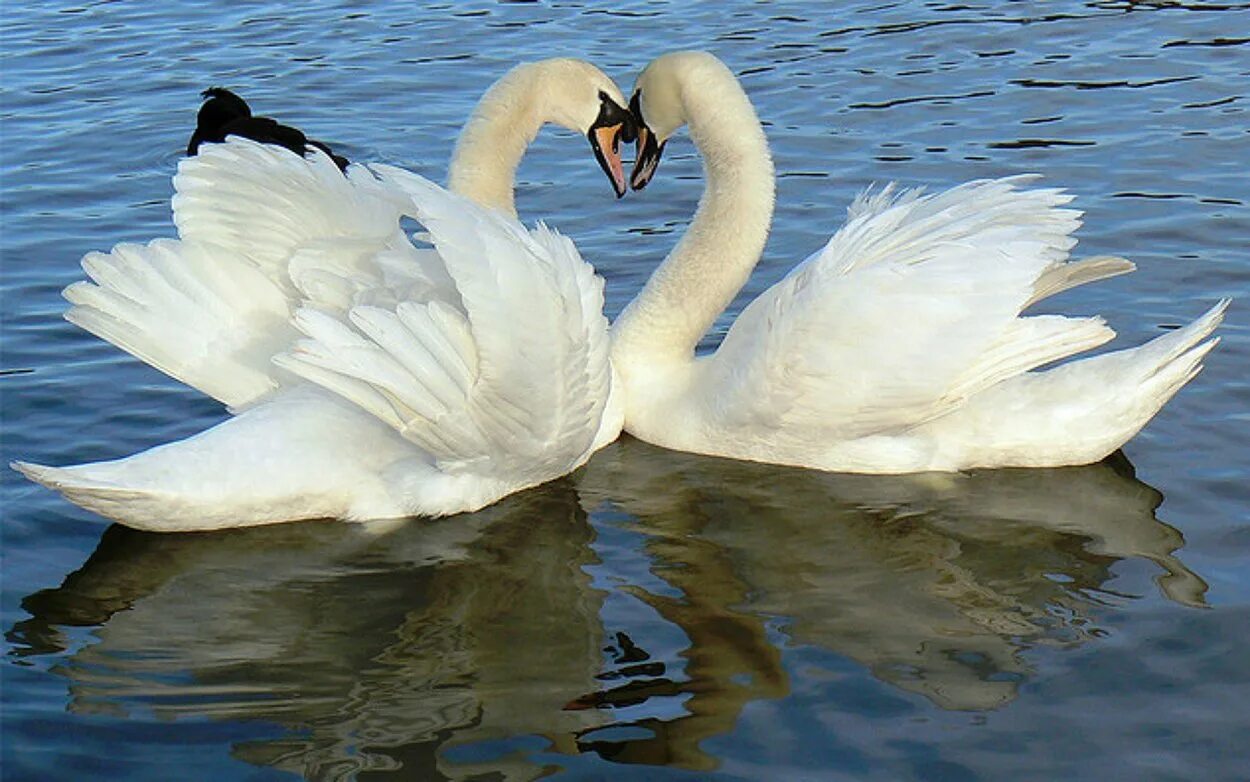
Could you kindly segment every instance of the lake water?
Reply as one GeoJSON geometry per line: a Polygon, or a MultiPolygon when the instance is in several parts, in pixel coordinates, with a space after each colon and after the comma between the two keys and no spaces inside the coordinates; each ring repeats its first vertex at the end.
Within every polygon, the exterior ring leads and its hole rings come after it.
{"type": "MultiPolygon", "coordinates": [[[[1223,295],[1236,298],[1207,369],[1115,458],[1087,468],[888,478],[829,475],[674,454],[626,439],[573,476],[470,516],[371,527],[319,522],[211,534],[149,535],[114,526],[3,470],[3,778],[10,779],[540,778],[703,779],[1245,779],[1250,725],[1250,87],[1250,5],[1203,2],[896,3],[401,3],[64,3],[5,4],[0,69],[3,230],[3,456],[57,464],[116,457],[194,433],[224,418],[222,408],[61,320],[60,288],[81,277],[80,256],[118,243],[171,235],[169,185],[205,86],[222,84],[359,160],[395,162],[441,180],[456,132],[479,93],[515,62],[558,54],[590,58],[626,87],[650,58],[672,48],[711,48],[738,73],[768,127],[780,176],[777,219],[765,258],[736,309],[825,240],[858,189],[888,179],[940,189],[969,179],[1034,171],[1075,193],[1086,214],[1079,252],[1126,254],[1140,270],[1054,299],[1057,311],[1105,315],[1127,346],[1192,319],[1223,295]]],[[[611,315],[632,296],[688,220],[700,191],[699,163],[686,136],[673,141],[654,185],[617,203],[580,137],[547,131],[522,165],[518,208],[562,228],[607,278],[611,315]]]]}

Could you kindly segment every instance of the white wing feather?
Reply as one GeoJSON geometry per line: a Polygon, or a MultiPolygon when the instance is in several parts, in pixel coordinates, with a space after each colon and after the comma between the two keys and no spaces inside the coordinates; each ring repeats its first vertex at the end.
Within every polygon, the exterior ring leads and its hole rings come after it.
{"type": "Polygon", "coordinates": [[[1034,299],[1036,281],[1064,265],[1081,213],[1062,207],[1071,197],[1050,189],[1021,191],[1015,187],[1029,178],[973,182],[930,197],[914,191],[895,194],[892,188],[857,199],[848,222],[825,246],[748,306],[740,315],[707,368],[707,389],[718,389],[715,405],[729,428],[793,434],[806,442],[845,440],[912,427],[951,411],[977,392],[1015,374],[1102,343],[1114,335],[1099,319],[1019,318],[1020,311],[1034,299]]]}
{"type": "Polygon", "coordinates": [[[302,157],[284,149],[234,137],[227,143],[205,145],[198,155],[181,160],[174,180],[173,217],[181,239],[207,242],[234,250],[249,258],[272,279],[293,293],[287,267],[296,250],[321,240],[351,240],[366,247],[379,247],[393,234],[398,210],[369,189],[360,187],[343,175],[329,158],[319,151],[302,157]]]}
{"type": "Polygon", "coordinates": [[[175,377],[245,411],[203,434],[122,460],[62,469],[19,463],[18,468],[83,505],[141,528],[192,529],[242,525],[327,514],[362,518],[409,513],[438,515],[471,510],[576,468],[620,429],[620,410],[610,425],[603,420],[612,381],[602,282],[567,239],[543,226],[529,232],[509,217],[477,206],[399,168],[351,166],[346,177],[319,151],[306,157],[236,138],[180,164],[174,214],[182,239],[124,246],[83,260],[92,282],[70,286],[70,319],[175,377]],[[434,247],[417,249],[401,230],[405,215],[422,222],[434,247]],[[242,460],[237,452],[257,436],[265,442],[242,460]],[[352,451],[335,446],[342,437],[361,440],[352,451]],[[281,383],[295,386],[269,395],[281,383]]]}
{"type": "Polygon", "coordinates": [[[378,165],[381,183],[403,190],[410,199],[409,214],[423,224],[458,294],[458,302],[405,300],[381,306],[354,306],[345,318],[305,308],[295,322],[310,337],[276,360],[284,367],[359,404],[433,456],[441,469],[450,472],[475,472],[488,463],[493,474],[513,476],[519,481],[545,480],[574,468],[588,457],[610,386],[607,325],[602,313],[602,284],[569,241],[543,226],[529,233],[513,220],[454,195],[409,172],[378,165]]]}
{"type": "Polygon", "coordinates": [[[82,262],[91,281],[72,284],[64,294],[73,305],[66,318],[179,380],[231,406],[245,406],[277,387],[282,380],[270,360],[300,336],[290,321],[294,310],[309,305],[340,314],[360,303],[391,305],[405,299],[457,301],[455,290],[436,252],[416,249],[400,231],[400,209],[407,197],[356,167],[348,178],[319,150],[304,158],[285,150],[240,138],[205,146],[198,156],[181,161],[175,181],[174,212],[182,241],[158,240],[146,246],[120,245],[108,254],[91,253],[82,262]]]}
{"type": "Polygon", "coordinates": [[[398,226],[407,199],[402,192],[386,186],[360,166],[350,166],[346,177],[322,151],[313,149],[304,158],[285,149],[232,137],[227,143],[205,145],[197,156],[183,160],[175,177],[174,220],[182,239],[209,242],[245,255],[294,298],[316,298],[326,282],[351,280],[353,296],[379,287],[397,289],[413,288],[432,296],[451,297],[450,283],[437,258],[414,248],[398,226]]]}
{"type": "Polygon", "coordinates": [[[91,253],[81,263],[91,281],[74,282],[63,294],[73,306],[64,315],[71,322],[117,346],[172,377],[228,405],[242,406],[278,387],[269,358],[299,335],[290,324],[290,303],[286,295],[247,258],[220,247],[205,243],[157,240],[145,245],[122,244],[107,254],[91,253]]]}

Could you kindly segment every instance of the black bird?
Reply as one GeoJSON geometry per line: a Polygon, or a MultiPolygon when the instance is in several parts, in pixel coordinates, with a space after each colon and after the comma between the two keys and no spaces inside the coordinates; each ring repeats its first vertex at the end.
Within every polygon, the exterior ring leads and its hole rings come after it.
{"type": "Polygon", "coordinates": [[[230,135],[242,136],[262,143],[278,145],[304,156],[309,146],[316,147],[326,153],[342,171],[350,164],[347,159],[334,153],[329,146],[320,141],[307,138],[304,133],[293,127],[281,124],[272,118],[253,116],[250,107],[242,98],[229,90],[219,87],[211,87],[202,93],[205,100],[197,116],[197,127],[189,142],[187,150],[188,156],[194,156],[203,142],[222,142],[230,135]]]}

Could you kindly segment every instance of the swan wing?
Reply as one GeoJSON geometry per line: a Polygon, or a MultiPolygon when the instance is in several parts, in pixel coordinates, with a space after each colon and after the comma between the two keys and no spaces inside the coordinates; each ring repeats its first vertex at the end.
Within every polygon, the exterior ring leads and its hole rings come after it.
{"type": "Polygon", "coordinates": [[[1107,341],[1114,335],[1099,318],[1019,317],[1022,310],[1039,296],[1126,270],[1119,259],[1104,259],[1064,274],[1068,254],[1081,213],[1062,207],[1072,199],[1056,189],[1019,189],[1025,177],[972,182],[936,195],[887,189],[860,197],[851,208],[848,221],[829,243],[744,309],[709,364],[706,378],[716,397],[714,404],[728,425],[749,431],[790,432],[811,443],[813,430],[836,441],[901,431],[952,411],[977,392],[1011,376],[1107,341]]]}
{"type": "Polygon", "coordinates": [[[140,245],[121,244],[108,253],[91,253],[82,262],[90,280],[71,285],[64,294],[73,306],[66,318],[184,383],[236,408],[249,404],[278,386],[283,379],[270,360],[300,337],[290,318],[301,305],[340,313],[359,303],[393,304],[407,298],[456,300],[455,288],[435,251],[417,249],[401,231],[401,210],[408,196],[356,167],[347,177],[319,150],[306,157],[241,138],[225,143],[206,145],[200,155],[181,162],[175,181],[174,211],[181,238],[140,245]]]}
{"type": "Polygon", "coordinates": [[[329,282],[356,295],[383,287],[425,287],[430,295],[451,296],[451,284],[436,255],[415,250],[398,225],[407,197],[358,166],[351,166],[345,176],[323,151],[313,148],[306,155],[232,136],[226,143],[205,145],[197,156],[183,160],[174,179],[175,193],[171,204],[180,238],[214,244],[246,256],[294,299],[311,298],[316,304],[318,295],[327,294],[329,282]]]}
{"type": "Polygon", "coordinates": [[[277,360],[282,366],[358,404],[430,454],[443,471],[507,476],[521,486],[548,480],[573,469],[588,457],[602,416],[611,382],[606,321],[602,313],[602,283],[569,240],[543,226],[529,232],[513,219],[465,200],[412,173],[377,165],[379,180],[408,194],[407,213],[421,223],[456,289],[456,299],[406,299],[394,303],[358,304],[341,315],[307,306],[298,313],[295,324],[308,336],[277,360]]]}
{"type": "Polygon", "coordinates": [[[270,357],[287,346],[299,335],[290,323],[291,303],[285,293],[244,256],[211,244],[163,239],[143,245],[121,244],[108,253],[89,253],[81,263],[90,280],[77,282],[65,289],[63,296],[73,305],[65,314],[66,319],[174,378],[230,406],[242,406],[272,391],[279,384],[272,372],[270,357]]]}

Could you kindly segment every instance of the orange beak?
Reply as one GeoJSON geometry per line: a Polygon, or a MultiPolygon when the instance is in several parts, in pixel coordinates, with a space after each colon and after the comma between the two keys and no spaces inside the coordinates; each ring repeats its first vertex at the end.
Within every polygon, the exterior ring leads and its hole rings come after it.
{"type": "Polygon", "coordinates": [[[627,191],[627,186],[620,151],[620,140],[623,124],[597,126],[589,132],[591,146],[601,167],[609,178],[618,198],[624,196],[627,191]]]}

